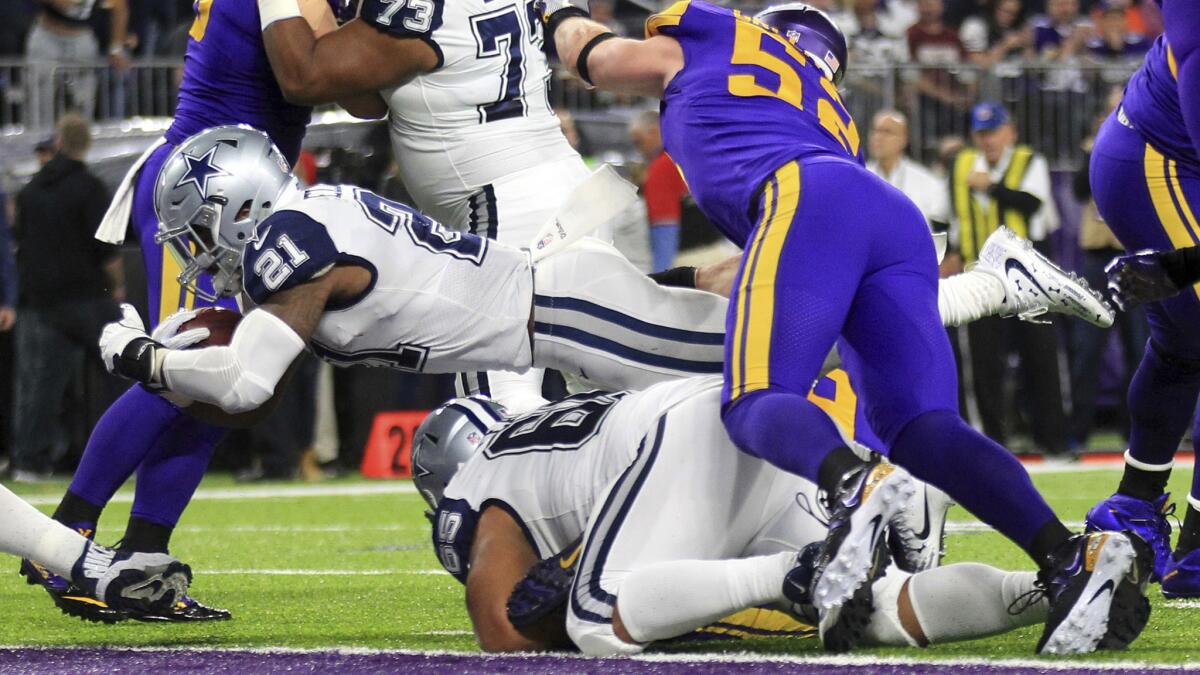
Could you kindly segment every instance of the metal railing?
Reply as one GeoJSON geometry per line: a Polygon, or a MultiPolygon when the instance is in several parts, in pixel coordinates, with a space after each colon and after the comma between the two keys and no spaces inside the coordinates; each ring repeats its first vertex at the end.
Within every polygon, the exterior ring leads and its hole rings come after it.
{"type": "MultiPolygon", "coordinates": [[[[908,64],[885,67],[850,67],[841,88],[844,100],[865,141],[874,113],[886,108],[898,109],[909,117],[911,153],[925,163],[938,162],[940,145],[947,139],[968,137],[970,108],[977,101],[987,99],[1000,101],[1008,107],[1022,140],[1046,155],[1054,169],[1076,169],[1083,158],[1081,142],[1091,133],[1114,87],[1119,91],[1136,68],[1137,63],[1091,64],[1064,66],[1008,63],[989,69],[966,65],[937,68],[908,64]]],[[[597,113],[641,105],[648,108],[656,104],[587,89],[580,83],[556,72],[551,93],[551,104],[574,111],[597,113]]]]}
{"type": "Polygon", "coordinates": [[[76,110],[99,122],[137,117],[168,117],[173,115],[181,70],[181,62],[177,60],[143,60],[124,72],[92,63],[34,63],[19,59],[0,60],[0,128],[19,129],[31,132],[43,132],[51,128],[55,120],[67,110],[76,110]]]}
{"type": "MultiPolygon", "coordinates": [[[[1082,157],[1080,142],[1091,130],[1112,89],[1123,85],[1137,64],[1126,63],[1053,66],[1034,64],[1004,63],[988,70],[971,66],[929,67],[907,64],[884,67],[851,67],[843,84],[844,98],[865,139],[872,115],[882,108],[896,108],[909,115],[912,153],[927,163],[938,160],[939,146],[947,137],[967,136],[970,105],[986,97],[1008,105],[1023,140],[1046,155],[1055,169],[1075,168],[1082,157]]],[[[137,117],[168,117],[173,114],[181,71],[179,60],[141,61],[125,72],[93,64],[35,64],[19,60],[0,60],[0,129],[45,135],[59,115],[67,109],[78,109],[101,123],[137,117]]],[[[653,106],[652,102],[590,90],[558,71],[550,93],[553,105],[577,112],[602,113],[606,111],[653,106]]]]}

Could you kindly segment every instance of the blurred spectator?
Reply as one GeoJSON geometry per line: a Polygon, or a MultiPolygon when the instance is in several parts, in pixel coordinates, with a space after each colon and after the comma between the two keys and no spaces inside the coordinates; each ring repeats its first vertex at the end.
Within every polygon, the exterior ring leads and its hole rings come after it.
{"type": "Polygon", "coordinates": [[[870,67],[890,67],[907,59],[907,48],[903,39],[904,33],[912,24],[911,20],[906,23],[904,18],[897,18],[892,13],[897,4],[880,5],[877,0],[851,0],[849,10],[835,15],[835,21],[847,38],[850,55],[850,62],[855,68],[870,67]]]}
{"type": "MultiPolygon", "coordinates": [[[[1017,144],[1017,133],[1004,108],[996,103],[982,102],[971,111],[972,146],[961,151],[954,160],[950,181],[952,201],[952,239],[965,264],[975,261],[986,238],[1002,225],[1039,244],[1057,224],[1057,211],[1052,199],[1047,160],[1029,147],[1017,144]]],[[[1017,400],[1028,403],[1027,412],[1035,444],[1045,453],[1056,454],[1066,451],[1066,437],[1058,363],[1057,337],[1053,326],[990,317],[968,325],[967,330],[976,399],[982,420],[984,433],[1003,444],[1008,430],[1005,420],[1005,383],[1009,352],[1019,353],[1023,395],[1017,400]]]]}
{"type": "Polygon", "coordinates": [[[115,301],[123,297],[120,261],[115,249],[97,241],[93,236],[111,196],[83,162],[92,139],[88,121],[71,113],[60,120],[56,137],[59,153],[39,171],[17,197],[16,239],[19,283],[19,318],[16,323],[17,365],[12,477],[17,480],[37,480],[49,473],[66,448],[61,421],[63,396],[73,378],[81,371],[86,356],[95,355],[97,340],[104,324],[120,315],[115,301]]]}
{"type": "Polygon", "coordinates": [[[992,68],[1004,63],[1006,68],[997,70],[997,74],[1006,77],[1020,76],[1020,62],[1025,51],[1032,41],[1032,31],[1022,25],[1022,0],[991,0],[986,15],[968,17],[959,29],[960,37],[972,63],[984,68],[992,68]]]}
{"type": "Polygon", "coordinates": [[[1140,61],[1151,46],[1151,40],[1140,33],[1129,28],[1127,24],[1125,11],[1120,8],[1119,3],[1111,3],[1100,13],[1097,23],[1097,34],[1087,42],[1087,51],[1095,59],[1108,62],[1128,60],[1140,61]]]}
{"type": "MultiPolygon", "coordinates": [[[[8,332],[14,325],[18,295],[17,272],[9,224],[10,205],[7,195],[0,190],[0,333],[8,332]]],[[[0,412],[7,414],[7,408],[0,407],[0,412]]]]}
{"type": "Polygon", "coordinates": [[[917,205],[933,231],[946,231],[949,226],[949,197],[946,181],[939,178],[923,166],[905,156],[909,138],[907,117],[897,110],[882,110],[874,116],[868,140],[869,159],[867,168],[906,195],[917,205]]]}
{"type": "Polygon", "coordinates": [[[644,111],[635,117],[630,126],[629,132],[633,144],[645,161],[646,167],[642,184],[642,195],[645,202],[650,231],[650,241],[652,260],[652,271],[660,271],[671,268],[679,249],[683,197],[688,194],[687,186],[674,163],[663,149],[659,125],[659,113],[655,111],[644,111]]]}
{"type": "MultiPolygon", "coordinates": [[[[971,101],[971,86],[959,80],[949,69],[966,61],[967,55],[957,30],[943,22],[943,0],[917,0],[918,22],[907,30],[907,42],[911,61],[921,67],[917,74],[916,88],[918,93],[916,115],[920,125],[920,139],[926,143],[944,133],[962,128],[961,120],[971,101]]],[[[916,149],[923,153],[930,148],[922,147],[916,149]]]]}
{"type": "Polygon", "coordinates": [[[1046,14],[1035,17],[1031,22],[1033,52],[1045,61],[1057,63],[1069,62],[1072,58],[1079,54],[1092,34],[1093,23],[1080,13],[1079,0],[1048,0],[1046,14]]]}
{"type": "Polygon", "coordinates": [[[1154,0],[1098,0],[1092,8],[1092,15],[1095,22],[1099,24],[1104,14],[1117,13],[1121,16],[1124,31],[1136,34],[1148,39],[1153,39],[1162,33],[1162,19],[1160,10],[1154,0]]]}
{"type": "Polygon", "coordinates": [[[7,455],[11,436],[13,381],[12,337],[10,332],[16,318],[17,288],[16,269],[9,229],[9,220],[10,204],[7,196],[0,190],[0,475],[6,473],[9,462],[7,455]]]}
{"type": "Polygon", "coordinates": [[[972,16],[986,16],[990,0],[947,0],[945,10],[945,22],[952,26],[960,27],[966,19],[972,16]]]}
{"type": "Polygon", "coordinates": [[[130,18],[128,30],[133,45],[133,52],[139,57],[151,57],[165,54],[167,49],[163,39],[178,25],[178,9],[175,3],[162,0],[129,0],[130,18]]]}
{"type": "MultiPolygon", "coordinates": [[[[69,94],[75,108],[90,120],[94,112],[97,81],[94,66],[99,55],[99,43],[89,24],[98,0],[39,0],[41,10],[27,39],[26,55],[31,71],[28,99],[31,109],[30,122],[35,127],[49,127],[53,122],[60,74],[66,74],[71,86],[64,87],[64,94],[69,94]]],[[[112,45],[109,55],[109,63],[120,71],[128,69],[130,62],[125,46],[128,11],[127,0],[107,0],[111,15],[108,43],[112,45]]]]}
{"type": "Polygon", "coordinates": [[[23,53],[27,32],[37,11],[35,0],[4,0],[0,5],[0,57],[16,56],[23,53]]]}
{"type": "Polygon", "coordinates": [[[54,137],[50,137],[39,142],[34,146],[34,155],[39,168],[44,167],[57,153],[56,142],[54,137]]]}

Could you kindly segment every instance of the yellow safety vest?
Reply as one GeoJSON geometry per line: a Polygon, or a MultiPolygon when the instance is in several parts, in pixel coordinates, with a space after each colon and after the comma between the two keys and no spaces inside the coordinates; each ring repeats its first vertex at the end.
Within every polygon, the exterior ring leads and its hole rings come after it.
{"type": "MultiPolygon", "coordinates": [[[[974,169],[979,152],[971,147],[958,153],[954,161],[951,177],[951,192],[953,205],[959,228],[959,248],[965,262],[971,262],[977,259],[979,249],[988,236],[1002,225],[1006,225],[1022,237],[1028,237],[1028,224],[1024,215],[1016,209],[1005,209],[1002,219],[997,201],[992,199],[988,208],[983,208],[966,180],[974,169]]],[[[1019,145],[1014,148],[1009,164],[1004,172],[1002,184],[1009,189],[1018,190],[1027,174],[1034,152],[1029,146],[1019,145]]]]}

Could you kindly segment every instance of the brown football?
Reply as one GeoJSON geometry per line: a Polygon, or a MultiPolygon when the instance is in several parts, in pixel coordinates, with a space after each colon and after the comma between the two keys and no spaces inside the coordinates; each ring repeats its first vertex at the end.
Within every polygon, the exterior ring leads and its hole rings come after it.
{"type": "Polygon", "coordinates": [[[209,329],[210,333],[208,338],[196,344],[192,348],[227,345],[231,342],[235,328],[242,319],[242,315],[235,311],[222,308],[211,307],[200,309],[195,317],[181,326],[179,332],[202,327],[209,329]]]}

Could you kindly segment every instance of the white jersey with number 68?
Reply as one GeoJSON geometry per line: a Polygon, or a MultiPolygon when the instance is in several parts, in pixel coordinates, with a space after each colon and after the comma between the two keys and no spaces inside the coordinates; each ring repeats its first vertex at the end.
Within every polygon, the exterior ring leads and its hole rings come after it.
{"type": "MultiPolygon", "coordinates": [[[[363,0],[361,19],[390,34],[424,40],[439,53],[439,67],[403,86],[382,92],[389,105],[393,147],[407,188],[422,211],[452,227],[468,226],[470,200],[485,187],[522,171],[560,160],[582,161],[563,136],[546,97],[550,72],[542,47],[543,29],[530,0],[363,0]]],[[[545,193],[553,200],[556,189],[545,193]]]]}

